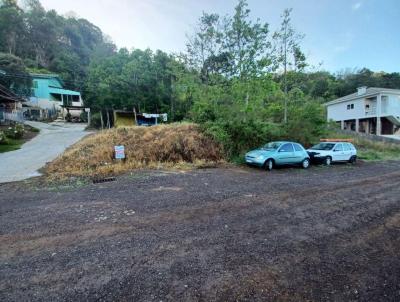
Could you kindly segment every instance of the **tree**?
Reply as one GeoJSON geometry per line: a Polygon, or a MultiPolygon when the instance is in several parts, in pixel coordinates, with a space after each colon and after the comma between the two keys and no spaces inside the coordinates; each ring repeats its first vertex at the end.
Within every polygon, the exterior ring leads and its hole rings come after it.
{"type": "Polygon", "coordinates": [[[268,23],[261,24],[258,19],[254,24],[250,19],[249,15],[250,13],[247,2],[244,0],[240,0],[238,4],[235,8],[235,15],[230,19],[226,20],[225,25],[224,48],[228,52],[232,59],[232,63],[230,73],[231,76],[235,76],[243,80],[247,80],[251,77],[260,75],[265,72],[265,67],[269,66],[270,61],[268,57],[268,51],[271,45],[267,38],[268,36],[268,23]]]}
{"type": "Polygon", "coordinates": [[[297,33],[294,29],[291,23],[291,19],[290,15],[293,9],[285,9],[282,16],[282,20],[280,29],[274,33],[273,38],[275,41],[275,61],[277,68],[282,67],[283,69],[283,80],[284,92],[286,96],[284,103],[284,123],[287,124],[287,114],[288,110],[287,97],[288,92],[287,73],[289,68],[293,67],[297,69],[302,70],[306,66],[304,54],[300,51],[299,42],[302,40],[303,36],[297,33]]]}
{"type": "Polygon", "coordinates": [[[0,3],[0,51],[4,52],[8,52],[10,54],[17,54],[17,46],[22,40],[26,33],[24,32],[26,31],[25,24],[23,18],[23,12],[18,6],[16,0],[1,0],[0,3]]]}
{"type": "Polygon", "coordinates": [[[0,84],[5,87],[12,91],[16,94],[20,96],[30,96],[30,90],[32,86],[32,80],[26,70],[26,68],[21,58],[15,56],[11,54],[5,53],[0,53],[0,84]]]}

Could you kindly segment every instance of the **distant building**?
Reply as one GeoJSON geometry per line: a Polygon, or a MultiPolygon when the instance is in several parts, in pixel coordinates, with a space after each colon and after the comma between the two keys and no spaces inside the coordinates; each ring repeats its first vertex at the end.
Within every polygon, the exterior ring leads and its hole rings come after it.
{"type": "Polygon", "coordinates": [[[328,120],[332,120],[341,124],[341,128],[363,133],[381,135],[386,135],[399,134],[400,124],[400,89],[373,88],[361,87],[355,93],[342,97],[327,103],[327,116],[328,120]]]}
{"type": "Polygon", "coordinates": [[[15,121],[22,122],[23,118],[22,111],[21,112],[22,107],[25,102],[25,100],[15,94],[10,90],[2,85],[0,85],[0,123],[8,121],[15,121]]]}
{"type": "Polygon", "coordinates": [[[119,128],[137,126],[151,126],[159,124],[159,119],[164,122],[166,122],[168,117],[166,113],[162,114],[147,114],[149,113],[136,114],[132,111],[114,110],[113,115],[114,123],[114,127],[119,128]]]}
{"type": "Polygon", "coordinates": [[[79,116],[84,109],[83,102],[80,92],[64,89],[64,84],[58,75],[52,74],[31,74],[33,84],[32,91],[32,95],[27,103],[26,102],[28,115],[46,115],[55,116],[61,113],[64,118],[68,112],[75,116],[79,116]]]}

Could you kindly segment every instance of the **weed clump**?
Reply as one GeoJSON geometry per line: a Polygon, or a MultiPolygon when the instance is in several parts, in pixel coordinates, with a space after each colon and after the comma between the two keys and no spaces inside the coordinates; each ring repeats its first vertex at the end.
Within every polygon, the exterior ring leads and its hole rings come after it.
{"type": "Polygon", "coordinates": [[[135,127],[105,130],[87,137],[70,148],[62,155],[46,167],[46,171],[53,177],[58,178],[72,176],[111,175],[119,174],[133,169],[154,168],[178,168],[207,166],[221,162],[223,158],[221,146],[211,138],[203,134],[195,124],[171,124],[148,127],[135,127]],[[126,158],[123,162],[114,159],[114,149],[115,145],[124,145],[126,158]]]}

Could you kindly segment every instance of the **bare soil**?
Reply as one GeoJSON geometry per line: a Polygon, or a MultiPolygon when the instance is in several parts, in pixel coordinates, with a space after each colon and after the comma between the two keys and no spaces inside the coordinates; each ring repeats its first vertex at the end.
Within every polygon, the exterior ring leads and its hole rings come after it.
{"type": "Polygon", "coordinates": [[[296,168],[277,169],[270,173],[254,168],[223,168],[198,170],[181,173],[146,171],[120,177],[114,182],[83,185],[77,181],[61,186],[44,185],[41,181],[0,184],[0,301],[400,301],[400,161],[326,167],[313,167],[307,171],[296,168]]]}

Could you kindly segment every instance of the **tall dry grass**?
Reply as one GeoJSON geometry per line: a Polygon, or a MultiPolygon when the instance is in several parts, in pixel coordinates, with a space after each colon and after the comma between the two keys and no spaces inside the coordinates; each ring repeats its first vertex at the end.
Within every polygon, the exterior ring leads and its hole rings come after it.
{"type": "Polygon", "coordinates": [[[191,167],[214,164],[223,161],[222,147],[201,132],[196,124],[171,124],[148,127],[136,127],[105,130],[91,136],[87,137],[70,148],[66,152],[51,163],[47,165],[46,172],[53,177],[108,175],[114,175],[135,169],[148,168],[174,168],[191,167]],[[114,160],[114,145],[125,145],[126,161],[114,160]]]}

